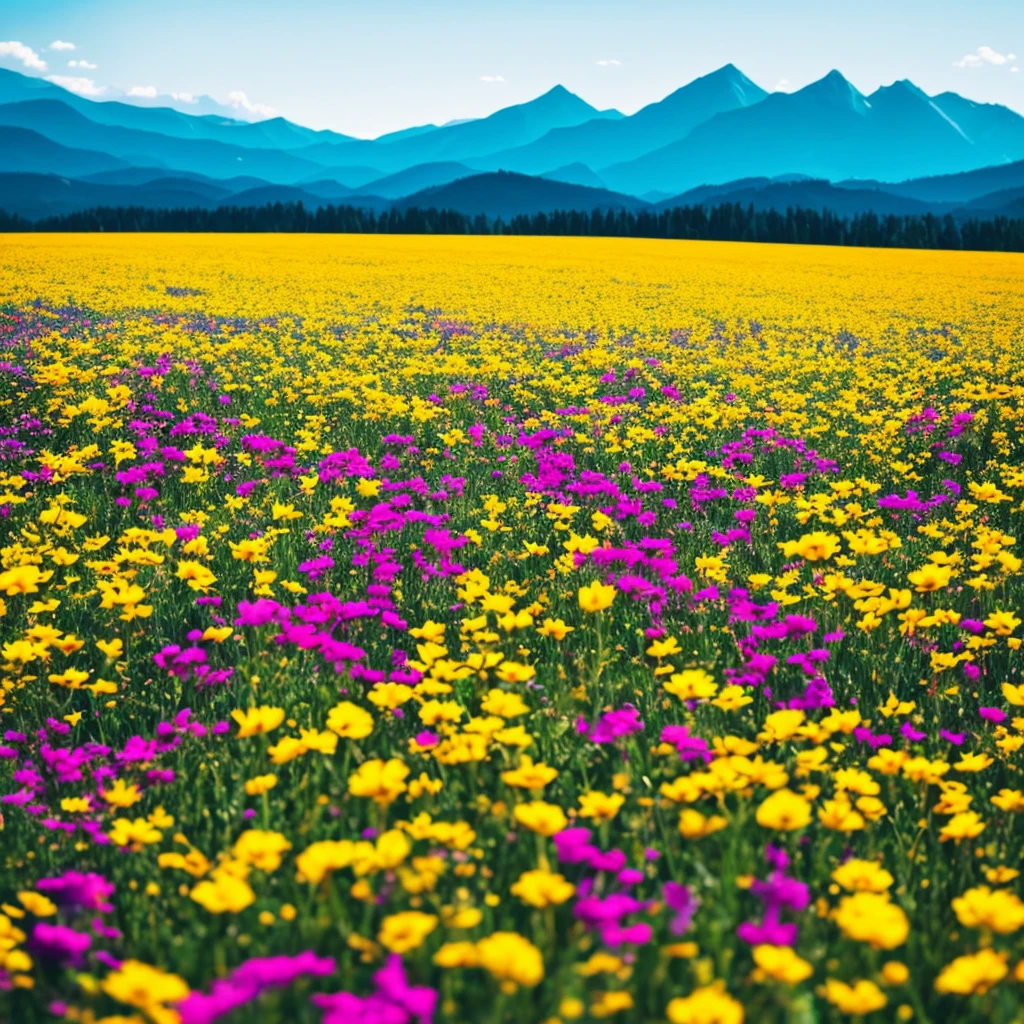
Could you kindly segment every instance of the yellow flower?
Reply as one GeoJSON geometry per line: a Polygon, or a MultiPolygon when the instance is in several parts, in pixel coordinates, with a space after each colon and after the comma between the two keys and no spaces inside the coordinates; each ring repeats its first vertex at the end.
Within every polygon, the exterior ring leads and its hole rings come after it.
{"type": "Polygon", "coordinates": [[[780,542],[777,545],[787,559],[798,557],[807,561],[812,562],[831,559],[840,549],[841,542],[839,537],[822,531],[815,532],[803,535],[796,541],[780,542]]]}
{"type": "Polygon", "coordinates": [[[514,815],[517,822],[534,832],[545,837],[549,837],[565,829],[568,823],[566,816],[559,806],[539,801],[534,801],[529,803],[519,804],[515,807],[514,815]]]}
{"type": "Polygon", "coordinates": [[[170,1003],[177,1003],[188,997],[190,990],[186,982],[180,977],[135,960],[130,959],[122,962],[119,968],[107,974],[100,986],[105,993],[117,1001],[146,1011],[170,1003]]]}
{"type": "Polygon", "coordinates": [[[756,813],[756,819],[759,825],[766,828],[784,831],[794,831],[805,827],[811,821],[811,805],[805,798],[787,788],[773,791],[759,806],[756,813]]]}
{"type": "Polygon", "coordinates": [[[481,703],[481,709],[488,714],[494,715],[504,718],[516,717],[528,713],[530,709],[518,694],[512,693],[498,689],[491,689],[481,703]]]}
{"type": "Polygon", "coordinates": [[[949,584],[952,570],[948,567],[930,563],[918,570],[908,573],[908,579],[915,587],[916,593],[928,593],[944,588],[949,584]]]}
{"type": "Polygon", "coordinates": [[[390,759],[386,762],[379,759],[365,761],[348,779],[348,792],[354,796],[363,797],[372,799],[382,807],[391,803],[407,789],[405,779],[410,769],[399,759],[390,759]]]}
{"type": "Polygon", "coordinates": [[[711,704],[725,711],[735,711],[753,703],[753,697],[749,696],[747,688],[737,685],[729,685],[722,688],[717,697],[711,700],[711,704]]]}
{"type": "Polygon", "coordinates": [[[247,795],[254,796],[263,794],[276,786],[278,780],[276,775],[272,774],[267,774],[254,777],[246,781],[244,788],[247,795]]]}
{"type": "Polygon", "coordinates": [[[592,791],[579,796],[580,809],[579,816],[583,818],[591,818],[598,822],[610,821],[614,818],[625,801],[625,797],[618,793],[609,795],[598,791],[592,791]]]}
{"type": "Polygon", "coordinates": [[[187,582],[189,587],[195,590],[207,591],[216,583],[217,579],[210,569],[196,561],[180,561],[175,574],[177,578],[187,582]]]}
{"type": "Polygon", "coordinates": [[[29,912],[38,917],[45,917],[54,915],[57,909],[56,905],[47,897],[39,893],[30,891],[22,891],[17,894],[19,902],[29,912]]]}
{"type": "Polygon", "coordinates": [[[698,668],[672,674],[669,681],[663,685],[665,690],[681,700],[691,700],[712,698],[717,693],[718,687],[711,676],[704,670],[698,668]]]}
{"type": "Polygon", "coordinates": [[[1009,704],[1016,706],[1024,706],[1024,684],[1018,685],[1014,685],[1004,681],[1001,687],[1003,695],[1009,704]]]}
{"type": "Polygon", "coordinates": [[[534,763],[529,755],[524,753],[520,755],[519,766],[515,769],[503,772],[502,780],[508,785],[533,791],[538,791],[558,777],[559,771],[541,762],[534,763]]]}
{"type": "Polygon", "coordinates": [[[595,994],[592,1002],[590,1011],[592,1016],[598,1019],[612,1016],[625,1010],[633,1009],[634,1003],[633,998],[629,992],[624,990],[610,990],[595,994]]]}
{"type": "Polygon", "coordinates": [[[341,737],[356,740],[365,738],[372,734],[374,726],[373,717],[368,711],[351,702],[343,701],[336,705],[329,711],[326,724],[329,730],[341,737]]]}
{"type": "Polygon", "coordinates": [[[387,916],[383,920],[377,938],[381,945],[393,953],[403,954],[419,947],[430,933],[434,931],[438,923],[438,916],[415,911],[408,911],[387,916]]]}
{"type": "Polygon", "coordinates": [[[788,946],[758,945],[753,950],[753,958],[759,970],[755,973],[759,980],[769,978],[792,985],[805,980],[813,974],[813,968],[810,963],[802,959],[788,946]]]}
{"type": "Polygon", "coordinates": [[[559,905],[571,898],[575,891],[575,886],[566,880],[564,876],[544,870],[533,870],[522,873],[517,882],[512,885],[511,892],[529,905],[541,909],[554,905],[559,905]]]}
{"type": "Polygon", "coordinates": [[[606,609],[611,606],[617,594],[615,586],[602,584],[597,580],[588,585],[581,586],[578,591],[578,602],[581,609],[588,613],[595,613],[606,609]]]}
{"type": "Polygon", "coordinates": [[[272,731],[281,725],[285,717],[285,711],[281,708],[264,705],[259,707],[253,707],[247,710],[235,709],[231,712],[231,717],[239,725],[238,738],[244,738],[272,731]]]}
{"type": "Polygon", "coordinates": [[[940,829],[940,841],[953,840],[957,843],[964,839],[976,838],[986,827],[977,812],[963,812],[954,815],[947,824],[940,829]]]}
{"type": "Polygon", "coordinates": [[[1020,790],[1012,790],[1007,788],[1003,788],[995,795],[989,798],[991,803],[1002,810],[1009,812],[1015,812],[1024,811],[1024,793],[1020,790]]]}
{"type": "Polygon", "coordinates": [[[502,681],[510,684],[527,682],[535,676],[535,670],[533,666],[511,661],[504,661],[495,671],[496,676],[502,681]]]}
{"type": "Polygon", "coordinates": [[[255,893],[246,881],[226,871],[216,871],[212,878],[198,883],[191,891],[190,896],[192,900],[202,906],[209,912],[214,914],[229,913],[237,913],[251,905],[255,900],[255,893]]]}
{"type": "Polygon", "coordinates": [[[534,987],[544,978],[544,965],[540,950],[527,939],[515,932],[497,932],[477,942],[476,947],[479,964],[499,981],[515,986],[534,987]]]}
{"type": "Polygon", "coordinates": [[[356,844],[349,840],[334,841],[330,840],[322,840],[314,843],[296,857],[296,867],[300,880],[304,880],[312,884],[319,884],[328,874],[352,865],[357,853],[356,844]]]}
{"type": "Polygon", "coordinates": [[[468,967],[476,967],[479,962],[479,957],[475,943],[468,941],[444,943],[433,956],[433,963],[443,968],[468,967]]]}
{"type": "Polygon", "coordinates": [[[232,855],[240,862],[269,873],[275,871],[280,865],[284,853],[291,849],[291,844],[282,833],[262,830],[248,830],[240,834],[232,849],[232,855]]]}
{"type": "Polygon", "coordinates": [[[116,660],[123,656],[123,642],[118,638],[109,641],[97,640],[96,645],[106,656],[112,660],[116,660]]]}
{"type": "Polygon", "coordinates": [[[53,575],[52,571],[43,572],[35,565],[24,565],[8,569],[0,573],[0,593],[10,596],[33,594],[40,590],[37,584],[49,580],[53,575]]]}
{"type": "Polygon", "coordinates": [[[962,995],[983,994],[1004,978],[1008,972],[1006,960],[1007,954],[987,948],[974,953],[959,957],[943,968],[935,982],[935,989],[941,993],[952,993],[962,995]]]}
{"type": "Polygon", "coordinates": [[[896,986],[905,984],[909,980],[910,972],[906,965],[898,961],[887,961],[882,968],[882,976],[887,984],[896,986]]]}
{"type": "Polygon", "coordinates": [[[380,710],[393,710],[412,699],[414,695],[412,686],[391,682],[377,683],[366,694],[368,700],[380,710]]]}
{"type": "Polygon", "coordinates": [[[158,842],[162,839],[162,832],[155,828],[145,819],[140,818],[133,821],[125,818],[117,818],[108,836],[115,845],[121,847],[130,846],[136,848],[158,842]]]}
{"type": "Polygon", "coordinates": [[[827,979],[821,991],[827,1001],[845,1014],[860,1017],[887,1006],[887,997],[873,982],[865,979],[857,980],[851,985],[835,979],[827,979]]]}
{"type": "Polygon", "coordinates": [[[122,808],[127,808],[140,801],[142,797],[139,787],[135,784],[128,784],[122,779],[117,779],[113,785],[101,794],[105,802],[115,807],[122,808]]]}
{"type": "Polygon", "coordinates": [[[445,624],[432,621],[428,619],[422,627],[413,628],[409,630],[410,635],[417,639],[432,643],[442,643],[445,632],[445,624]]]}
{"type": "Polygon", "coordinates": [[[729,822],[725,817],[718,815],[706,816],[692,808],[685,808],[681,810],[678,825],[678,829],[683,838],[695,840],[704,838],[726,828],[729,822]]]}
{"type": "Polygon", "coordinates": [[[671,999],[666,1009],[666,1015],[671,1024],[743,1024],[744,1018],[743,1006],[725,991],[724,983],[720,981],[713,984],[696,989],[689,997],[671,999]]]}
{"type": "Polygon", "coordinates": [[[542,636],[549,637],[557,641],[563,640],[568,633],[574,631],[575,627],[569,626],[560,618],[556,619],[549,618],[545,618],[542,626],[537,628],[537,632],[542,636]]]}
{"type": "Polygon", "coordinates": [[[891,902],[887,894],[861,891],[842,899],[832,915],[845,936],[856,941],[868,942],[875,949],[892,949],[904,943],[909,932],[909,922],[905,913],[899,906],[891,902]]]}
{"type": "Polygon", "coordinates": [[[1021,620],[1011,612],[1006,612],[997,610],[992,613],[984,620],[984,624],[998,636],[1009,636],[1017,627],[1021,625],[1021,620]]]}
{"type": "Polygon", "coordinates": [[[1021,928],[1024,923],[1024,903],[1013,893],[1007,890],[992,890],[987,886],[978,886],[968,890],[961,896],[952,900],[952,907],[960,923],[966,927],[986,928],[999,934],[1010,934],[1021,928]]]}
{"type": "Polygon", "coordinates": [[[851,858],[833,872],[831,878],[849,892],[871,892],[878,893],[887,891],[893,884],[894,880],[891,874],[874,861],[851,858]]]}

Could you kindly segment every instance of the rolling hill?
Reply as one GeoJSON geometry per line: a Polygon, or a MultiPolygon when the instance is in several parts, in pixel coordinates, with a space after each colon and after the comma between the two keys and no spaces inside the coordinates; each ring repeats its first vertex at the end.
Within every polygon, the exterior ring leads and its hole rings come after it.
{"type": "Polygon", "coordinates": [[[508,172],[491,172],[468,177],[409,195],[394,204],[399,209],[418,207],[454,210],[472,216],[483,214],[489,217],[507,219],[518,214],[533,214],[558,210],[576,210],[613,209],[638,210],[647,208],[648,204],[634,197],[609,191],[508,172]]]}

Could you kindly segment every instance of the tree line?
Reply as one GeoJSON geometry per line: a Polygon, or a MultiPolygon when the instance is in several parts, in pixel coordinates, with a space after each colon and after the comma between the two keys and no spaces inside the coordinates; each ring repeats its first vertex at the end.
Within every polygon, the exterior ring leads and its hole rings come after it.
{"type": "Polygon", "coordinates": [[[849,217],[815,209],[755,210],[753,206],[728,203],[709,208],[697,205],[657,211],[595,210],[589,212],[576,210],[492,218],[481,214],[474,216],[447,209],[392,209],[382,212],[342,205],[307,208],[302,203],[275,203],[252,207],[154,209],[139,207],[101,207],[32,220],[0,211],[0,231],[71,232],[229,232],[525,235],[626,237],[963,250],[1024,251],[1024,219],[998,216],[986,219],[958,219],[950,215],[879,215],[869,212],[849,217]]]}

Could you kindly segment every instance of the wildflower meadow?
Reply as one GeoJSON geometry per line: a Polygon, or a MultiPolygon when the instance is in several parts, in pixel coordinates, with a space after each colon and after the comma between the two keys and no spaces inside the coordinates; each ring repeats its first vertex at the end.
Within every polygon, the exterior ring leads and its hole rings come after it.
{"type": "Polygon", "coordinates": [[[0,1021],[96,1024],[365,1024],[623,1022],[1019,1021],[1024,1018],[1022,552],[1024,474],[1024,257],[1008,255],[627,240],[368,236],[36,235],[0,239],[0,1021]]]}

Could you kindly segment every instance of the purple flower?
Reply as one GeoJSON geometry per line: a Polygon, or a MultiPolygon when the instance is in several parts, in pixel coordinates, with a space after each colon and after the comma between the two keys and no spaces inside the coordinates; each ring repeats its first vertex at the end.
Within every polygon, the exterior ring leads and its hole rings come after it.
{"type": "Polygon", "coordinates": [[[30,950],[40,958],[54,961],[63,965],[78,966],[82,963],[84,953],[91,947],[91,936],[77,932],[70,928],[60,925],[52,925],[39,921],[34,927],[29,943],[30,950]]]}
{"type": "Polygon", "coordinates": [[[671,934],[675,936],[682,936],[689,928],[700,901],[689,888],[674,881],[665,882],[662,894],[665,905],[674,912],[669,928],[671,934]]]}
{"type": "Polygon", "coordinates": [[[791,946],[795,944],[798,934],[797,924],[781,922],[781,914],[784,909],[796,912],[804,910],[810,902],[810,890],[805,884],[787,875],[789,859],[785,852],[768,844],[765,854],[766,861],[773,870],[767,880],[756,879],[751,886],[751,890],[762,902],[764,909],[763,918],[760,924],[745,921],[736,931],[740,939],[752,945],[766,944],[791,946]]]}
{"type": "Polygon", "coordinates": [[[81,873],[71,870],[58,877],[45,878],[38,881],[36,889],[50,898],[59,906],[67,909],[109,912],[113,909],[108,899],[114,892],[115,886],[97,873],[81,873]]]}
{"type": "Polygon", "coordinates": [[[377,971],[373,977],[376,988],[369,996],[361,997],[346,992],[313,996],[311,1001],[325,1012],[321,1024],[409,1024],[414,1021],[418,1024],[431,1024],[437,1001],[437,993],[434,989],[408,985],[401,959],[398,955],[392,954],[384,967],[377,971]]]}

